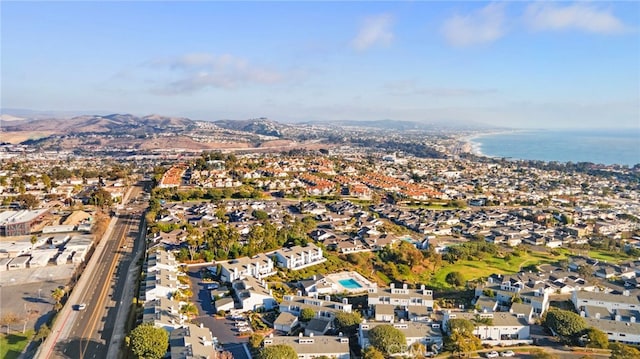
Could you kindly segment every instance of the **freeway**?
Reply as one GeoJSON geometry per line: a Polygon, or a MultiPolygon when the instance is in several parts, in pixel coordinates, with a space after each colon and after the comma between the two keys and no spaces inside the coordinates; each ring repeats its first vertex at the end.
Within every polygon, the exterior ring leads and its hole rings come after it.
{"type": "MultiPolygon", "coordinates": [[[[137,238],[140,238],[140,221],[141,205],[131,205],[134,207],[119,213],[110,236],[106,240],[103,251],[95,253],[98,257],[92,272],[82,273],[90,276],[84,286],[76,288],[80,293],[75,302],[66,304],[73,306],[73,311],[68,317],[64,318],[65,335],[57,342],[51,358],[97,359],[106,358],[108,349],[116,324],[116,317],[120,306],[124,304],[128,309],[130,302],[123,303],[122,298],[127,285],[127,276],[130,265],[135,256],[133,249],[143,247],[134,245],[137,238]],[[84,309],[79,308],[79,304],[84,304],[84,309]]],[[[136,198],[142,188],[136,186],[132,192],[130,198],[136,198]]]]}

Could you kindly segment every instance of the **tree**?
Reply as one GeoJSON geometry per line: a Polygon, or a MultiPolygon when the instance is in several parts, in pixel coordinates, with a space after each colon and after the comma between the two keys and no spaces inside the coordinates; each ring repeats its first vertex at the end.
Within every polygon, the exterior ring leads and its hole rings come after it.
{"type": "Polygon", "coordinates": [[[24,208],[31,209],[35,208],[39,206],[40,202],[34,195],[30,194],[21,194],[16,197],[16,201],[20,203],[24,208]]]}
{"type": "Polygon", "coordinates": [[[51,331],[47,324],[42,324],[35,335],[33,339],[34,341],[41,342],[49,335],[51,331]]]}
{"type": "Polygon", "coordinates": [[[264,340],[264,336],[260,334],[254,333],[249,337],[249,344],[250,348],[254,351],[258,349],[261,345],[263,340],[264,340]]]}
{"type": "Polygon", "coordinates": [[[283,344],[279,344],[277,345],[271,345],[263,348],[259,356],[259,359],[296,359],[299,357],[295,351],[291,346],[283,344]]]}
{"type": "Polygon", "coordinates": [[[300,315],[299,317],[302,322],[308,322],[314,318],[316,314],[314,310],[310,308],[303,308],[300,313],[300,315]]]}
{"type": "Polygon", "coordinates": [[[169,342],[169,336],[167,331],[161,328],[158,328],[149,323],[145,323],[132,330],[128,338],[128,344],[132,351],[138,358],[145,359],[160,359],[166,354],[169,342]]]}
{"type": "Polygon", "coordinates": [[[372,346],[369,346],[362,351],[362,359],[383,359],[386,357],[379,350],[372,346]]]}
{"type": "Polygon", "coordinates": [[[61,306],[61,301],[65,294],[65,292],[62,288],[58,287],[52,291],[51,295],[55,302],[54,309],[58,310],[61,309],[62,305],[61,306]]]}
{"type": "Polygon", "coordinates": [[[574,312],[553,308],[548,311],[545,320],[545,325],[554,332],[566,339],[575,340],[587,330],[587,325],[584,319],[574,312]]]}
{"type": "Polygon", "coordinates": [[[448,335],[445,339],[445,348],[454,353],[464,353],[478,350],[481,346],[481,340],[474,335],[475,326],[474,323],[469,320],[463,319],[450,319],[447,324],[448,335]]]}
{"type": "Polygon", "coordinates": [[[447,283],[452,285],[456,287],[462,286],[465,282],[462,273],[455,271],[447,274],[445,280],[447,283]]]}
{"type": "Polygon", "coordinates": [[[385,324],[377,326],[370,330],[368,334],[369,341],[371,345],[383,353],[392,354],[403,352],[406,346],[406,337],[400,330],[390,325],[385,324]]]}
{"type": "Polygon", "coordinates": [[[32,235],[30,239],[31,247],[32,250],[38,239],[39,238],[35,235],[32,235]]]}
{"type": "Polygon", "coordinates": [[[411,354],[414,358],[420,358],[424,357],[427,350],[426,346],[423,343],[419,342],[415,342],[410,346],[409,350],[411,354]]]}
{"type": "Polygon", "coordinates": [[[587,265],[580,265],[577,269],[578,274],[585,280],[589,280],[589,279],[593,274],[593,269],[591,266],[587,265]]]}
{"type": "Polygon", "coordinates": [[[612,343],[608,346],[611,350],[611,359],[631,359],[640,358],[640,350],[630,346],[624,344],[618,343],[612,343]]]}
{"type": "Polygon", "coordinates": [[[586,336],[587,334],[587,347],[596,348],[607,349],[609,344],[608,338],[607,334],[600,330],[594,327],[590,327],[592,328],[587,329],[586,336]]]}
{"type": "Polygon", "coordinates": [[[334,323],[337,329],[347,335],[355,334],[359,324],[362,322],[362,318],[360,314],[356,312],[349,313],[341,311],[335,314],[334,323]]]}
{"type": "Polygon", "coordinates": [[[9,311],[5,311],[0,318],[0,326],[6,326],[7,330],[7,334],[9,334],[9,332],[11,324],[15,324],[19,321],[19,317],[14,313],[9,311]]]}
{"type": "Polygon", "coordinates": [[[180,313],[185,315],[191,318],[198,316],[198,310],[196,306],[192,303],[188,303],[183,305],[180,309],[180,313]]]}

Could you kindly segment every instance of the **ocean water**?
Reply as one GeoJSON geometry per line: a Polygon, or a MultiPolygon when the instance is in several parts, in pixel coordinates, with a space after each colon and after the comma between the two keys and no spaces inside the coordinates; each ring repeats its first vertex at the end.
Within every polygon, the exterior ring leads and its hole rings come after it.
{"type": "Polygon", "coordinates": [[[470,139],[475,153],[493,157],[502,157],[516,159],[566,162],[589,162],[608,165],[613,164],[627,165],[631,166],[640,163],[640,128],[635,129],[615,130],[543,130],[508,132],[475,136],[470,139]]]}

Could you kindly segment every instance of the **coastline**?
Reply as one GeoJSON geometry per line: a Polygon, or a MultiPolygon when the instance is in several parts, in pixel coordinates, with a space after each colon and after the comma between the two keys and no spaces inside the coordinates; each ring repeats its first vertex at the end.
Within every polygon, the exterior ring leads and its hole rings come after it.
{"type": "Polygon", "coordinates": [[[574,130],[514,129],[512,130],[502,130],[470,132],[459,135],[457,149],[461,152],[487,158],[502,158],[516,160],[534,160],[548,162],[584,162],[605,165],[633,166],[640,163],[640,155],[632,150],[640,144],[640,137],[636,136],[635,131],[631,133],[617,129],[611,130],[574,130]]]}
{"type": "Polygon", "coordinates": [[[518,129],[514,129],[510,130],[502,130],[476,133],[469,135],[464,136],[459,139],[463,144],[462,146],[463,152],[470,153],[477,156],[491,158],[497,157],[495,156],[488,155],[482,152],[482,142],[478,141],[477,140],[483,137],[498,135],[517,133],[524,132],[528,132],[532,130],[518,129]]]}

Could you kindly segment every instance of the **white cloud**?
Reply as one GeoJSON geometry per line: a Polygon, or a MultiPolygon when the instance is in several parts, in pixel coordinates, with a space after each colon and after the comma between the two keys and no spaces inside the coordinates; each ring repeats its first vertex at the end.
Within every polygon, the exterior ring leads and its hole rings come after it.
{"type": "Polygon", "coordinates": [[[352,46],[359,51],[364,51],[375,45],[379,44],[384,46],[388,46],[393,41],[394,37],[391,27],[393,24],[393,17],[389,14],[382,14],[380,15],[372,16],[365,19],[357,35],[352,42],[352,46]]]}
{"type": "Polygon", "coordinates": [[[528,6],[525,11],[524,16],[525,23],[533,30],[550,30],[573,29],[596,33],[602,33],[607,34],[624,32],[626,28],[622,21],[615,17],[609,9],[600,9],[590,4],[578,3],[566,6],[562,6],[550,3],[536,3],[528,6]]]}
{"type": "Polygon", "coordinates": [[[233,89],[242,85],[259,84],[273,84],[282,81],[284,76],[280,72],[251,64],[248,60],[228,54],[216,55],[204,53],[191,53],[176,58],[151,61],[152,66],[170,70],[174,78],[158,92],[165,93],[186,93],[195,92],[207,88],[218,88],[233,89]]]}
{"type": "Polygon", "coordinates": [[[492,42],[502,37],[505,33],[505,27],[504,23],[505,13],[505,8],[504,4],[492,3],[472,13],[465,15],[455,15],[445,21],[441,30],[447,41],[453,46],[462,47],[492,42]]]}

